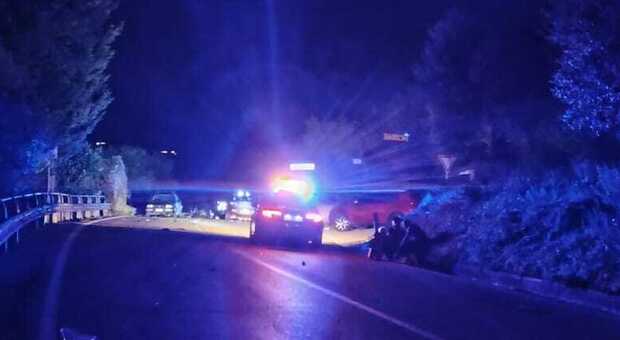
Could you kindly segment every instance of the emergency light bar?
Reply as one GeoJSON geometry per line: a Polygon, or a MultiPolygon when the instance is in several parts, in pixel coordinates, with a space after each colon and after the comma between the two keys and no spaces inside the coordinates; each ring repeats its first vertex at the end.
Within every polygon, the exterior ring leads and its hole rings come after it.
{"type": "Polygon", "coordinates": [[[314,163],[293,163],[289,164],[289,170],[292,171],[314,171],[316,168],[316,164],[314,163]]]}

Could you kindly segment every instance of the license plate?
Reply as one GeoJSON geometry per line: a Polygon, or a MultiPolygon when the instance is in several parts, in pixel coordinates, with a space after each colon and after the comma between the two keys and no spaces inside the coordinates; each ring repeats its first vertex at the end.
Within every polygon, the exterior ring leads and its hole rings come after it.
{"type": "Polygon", "coordinates": [[[163,208],[157,208],[156,207],[155,212],[163,212],[163,208]]]}

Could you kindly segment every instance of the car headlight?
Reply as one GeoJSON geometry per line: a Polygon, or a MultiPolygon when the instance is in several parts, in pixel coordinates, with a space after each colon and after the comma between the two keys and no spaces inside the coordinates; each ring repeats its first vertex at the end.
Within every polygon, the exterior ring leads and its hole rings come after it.
{"type": "Polygon", "coordinates": [[[217,203],[216,210],[219,211],[223,211],[227,210],[228,206],[228,203],[225,201],[218,201],[217,203]]]}
{"type": "Polygon", "coordinates": [[[239,214],[244,215],[251,215],[253,214],[253,210],[245,208],[239,211],[239,214]]]}
{"type": "Polygon", "coordinates": [[[146,207],[148,208],[152,208],[155,206],[152,204],[147,204],[146,207]]]}
{"type": "Polygon", "coordinates": [[[174,206],[170,204],[166,204],[165,207],[165,209],[172,209],[173,207],[174,206]]]}

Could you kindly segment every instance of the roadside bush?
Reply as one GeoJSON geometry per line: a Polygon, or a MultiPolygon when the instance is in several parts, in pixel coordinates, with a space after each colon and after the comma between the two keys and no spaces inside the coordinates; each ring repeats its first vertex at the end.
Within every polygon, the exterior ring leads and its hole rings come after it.
{"type": "Polygon", "coordinates": [[[86,144],[83,144],[80,152],[71,157],[66,158],[61,162],[57,166],[58,189],[62,192],[80,194],[96,194],[101,192],[105,182],[110,167],[108,159],[103,156],[100,151],[93,149],[86,144]]]}
{"type": "Polygon", "coordinates": [[[472,222],[470,211],[480,202],[480,190],[469,189],[458,189],[440,192],[429,192],[424,195],[413,213],[406,218],[419,225],[432,242],[426,262],[435,269],[450,272],[460,255],[464,236],[472,222]]]}
{"type": "Polygon", "coordinates": [[[448,232],[455,235],[463,234],[468,228],[470,215],[468,212],[471,208],[473,202],[468,193],[465,189],[456,189],[439,192],[429,192],[425,194],[412,214],[408,216],[408,219],[420,225],[431,239],[441,233],[448,232]]]}
{"type": "Polygon", "coordinates": [[[517,176],[490,190],[488,199],[471,211],[470,224],[464,239],[461,260],[495,270],[559,281],[576,286],[592,288],[612,293],[620,293],[620,231],[617,219],[620,203],[620,172],[617,167],[580,162],[567,172],[553,171],[543,178],[527,176],[517,176]]]}

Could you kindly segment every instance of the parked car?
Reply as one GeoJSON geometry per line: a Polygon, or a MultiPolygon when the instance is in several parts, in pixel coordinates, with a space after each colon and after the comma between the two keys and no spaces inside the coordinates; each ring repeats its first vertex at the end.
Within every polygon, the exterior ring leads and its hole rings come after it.
{"type": "Polygon", "coordinates": [[[254,208],[253,198],[250,192],[251,191],[239,189],[228,204],[228,209],[225,216],[226,220],[241,221],[250,221],[255,212],[255,206],[254,208]]]}
{"type": "Polygon", "coordinates": [[[368,227],[373,224],[373,216],[376,212],[378,216],[378,222],[383,225],[387,225],[395,216],[403,216],[415,208],[419,200],[419,194],[410,191],[405,192],[381,193],[363,194],[352,196],[350,195],[331,200],[334,202],[329,212],[328,221],[331,227],[337,230],[342,231],[358,228],[368,227]]]}
{"type": "Polygon", "coordinates": [[[210,210],[210,218],[216,219],[220,219],[222,220],[226,218],[226,215],[229,210],[229,202],[225,200],[218,200],[216,201],[215,201],[211,209],[210,210]]]}
{"type": "Polygon", "coordinates": [[[226,220],[241,221],[250,221],[255,212],[255,209],[251,201],[247,200],[240,200],[231,202],[230,203],[230,209],[226,215],[226,220]]]}
{"type": "Polygon", "coordinates": [[[154,195],[153,195],[146,205],[145,214],[147,217],[156,216],[177,217],[181,215],[183,207],[180,199],[176,193],[159,193],[154,195]]]}

